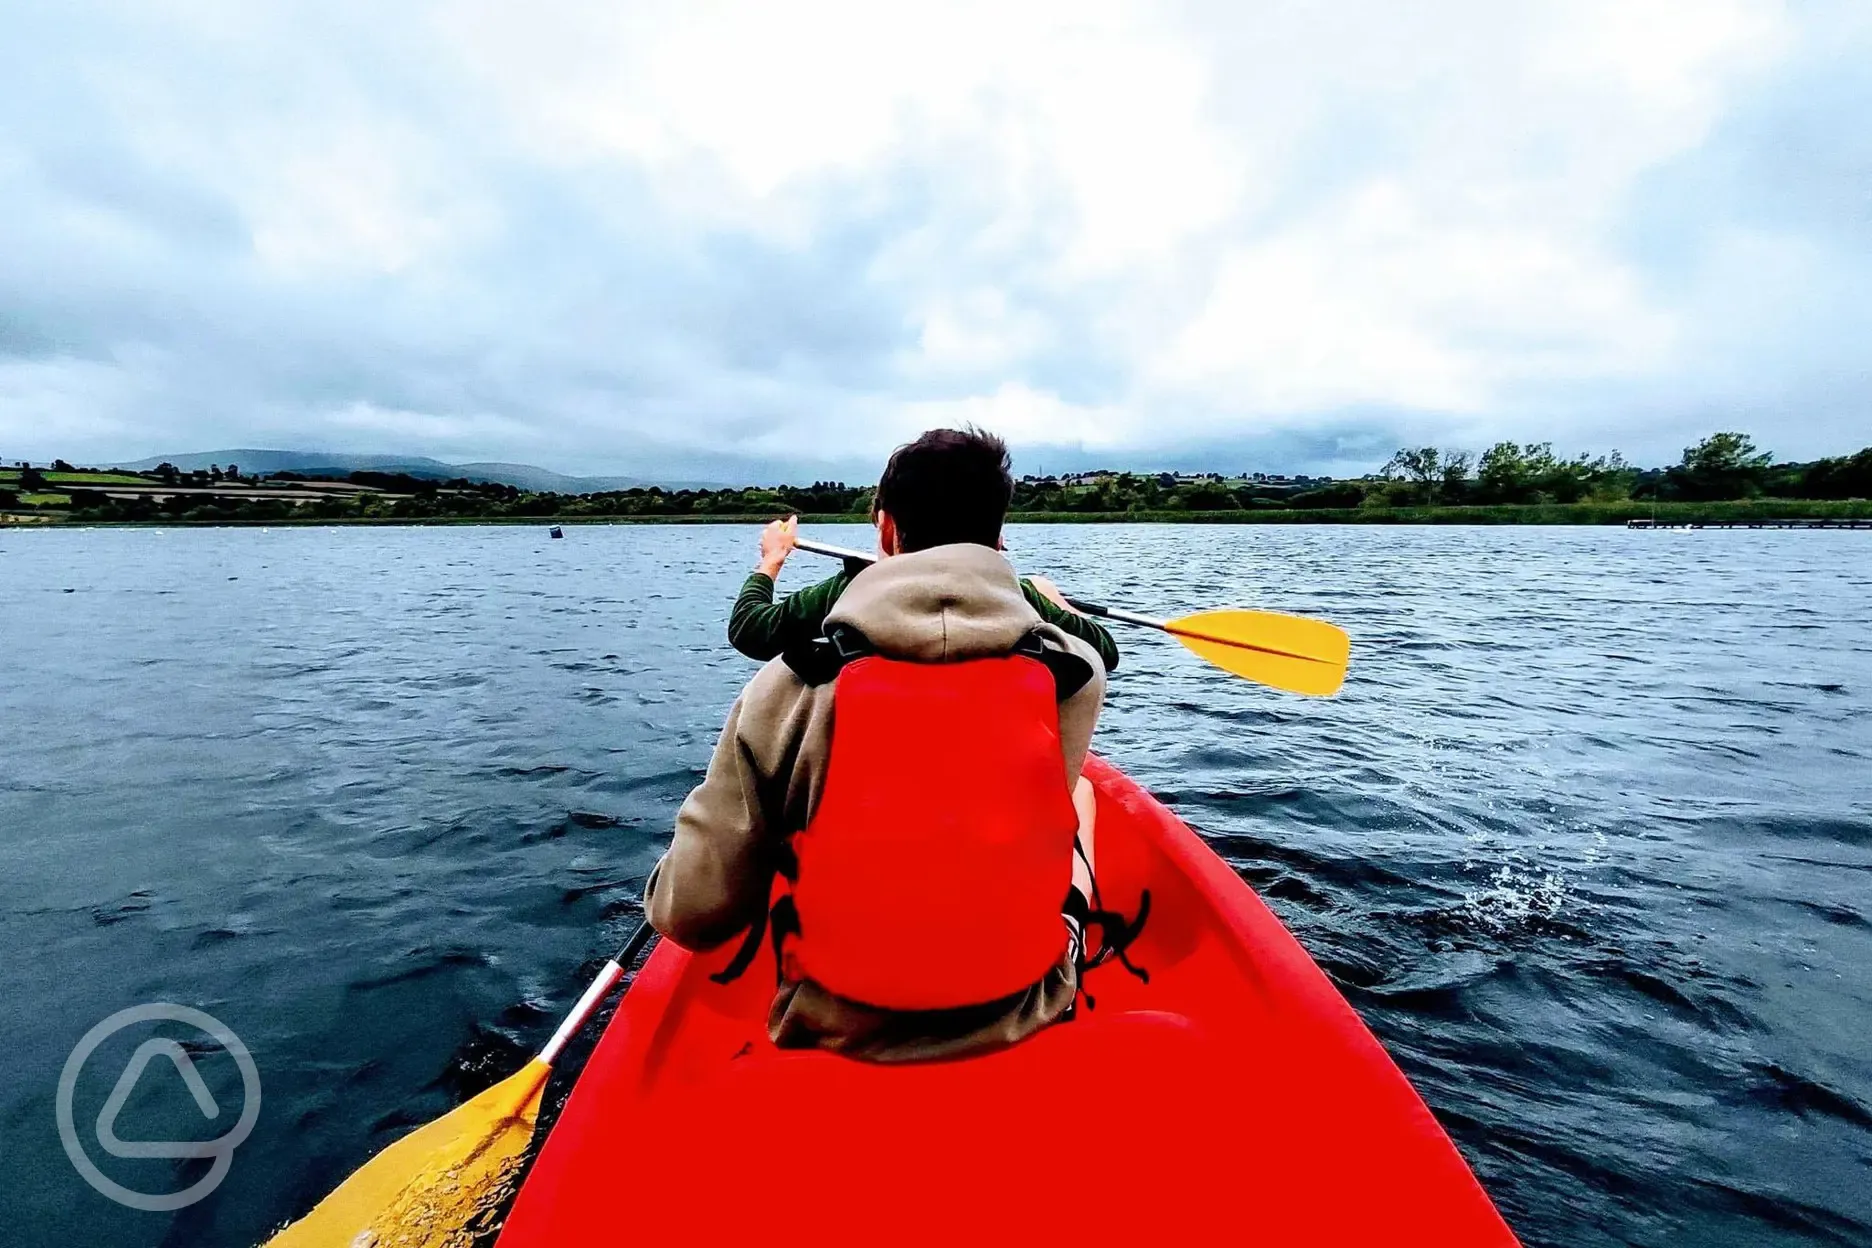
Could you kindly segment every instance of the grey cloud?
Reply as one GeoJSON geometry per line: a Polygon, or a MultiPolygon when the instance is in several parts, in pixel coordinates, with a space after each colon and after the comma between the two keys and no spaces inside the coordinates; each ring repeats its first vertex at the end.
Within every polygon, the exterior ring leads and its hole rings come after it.
{"type": "MultiPolygon", "coordinates": [[[[577,160],[533,150],[414,17],[337,4],[283,10],[229,9],[225,30],[182,29],[130,10],[49,5],[0,17],[0,455],[128,460],[193,447],[263,445],[535,462],[561,471],[717,479],[869,475],[878,449],[851,447],[897,405],[990,394],[1011,381],[1090,409],[1127,402],[1144,369],[1117,324],[1191,315],[1230,242],[1278,235],[1421,143],[1407,109],[1336,105],[1298,130],[1310,155],[1161,261],[1162,307],[1144,306],[1124,275],[1058,276],[1071,205],[1042,179],[1031,190],[1042,209],[990,248],[979,242],[1001,225],[994,201],[958,190],[995,156],[965,139],[910,129],[884,156],[783,189],[774,206],[810,223],[794,232],[699,220],[659,196],[644,168],[623,158],[577,160]],[[381,140],[419,223],[432,222],[442,241],[389,270],[317,256],[293,272],[263,264],[256,254],[255,181],[276,161],[315,157],[352,128],[381,140]],[[992,289],[1037,336],[1007,360],[918,365],[919,318],[934,297],[992,289]]],[[[1029,434],[1017,444],[1021,466],[1340,468],[1379,461],[1399,439],[1477,444],[1508,435],[1659,459],[1711,424],[1755,424],[1784,455],[1822,454],[1872,440],[1872,385],[1858,359],[1872,328],[1868,234],[1866,31],[1815,19],[1787,62],[1726,107],[1703,144],[1640,178],[1612,242],[1629,269],[1691,326],[1687,373],[1664,378],[1520,381],[1487,416],[1372,405],[1264,417],[1214,399],[1154,398],[1145,440],[1120,449],[1077,449],[1074,429],[1029,434]],[[1738,228],[1796,249],[1806,258],[1770,281],[1727,271],[1725,252],[1738,228]]],[[[1223,124],[1248,128],[1267,98],[1222,72],[1214,96],[1223,124]]],[[[1251,27],[1215,24],[1206,41],[1222,66],[1251,27]]]]}

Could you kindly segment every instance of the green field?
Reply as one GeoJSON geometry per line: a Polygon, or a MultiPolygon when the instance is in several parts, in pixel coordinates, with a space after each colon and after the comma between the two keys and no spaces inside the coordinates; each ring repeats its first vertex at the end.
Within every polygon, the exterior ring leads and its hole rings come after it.
{"type": "MultiPolygon", "coordinates": [[[[148,486],[156,484],[152,479],[125,473],[97,472],[68,472],[42,471],[43,478],[49,484],[78,485],[131,485],[148,486]]],[[[0,469],[0,484],[17,482],[20,475],[18,469],[0,469]]]]}
{"type": "Polygon", "coordinates": [[[70,496],[62,493],[23,493],[18,496],[21,504],[32,506],[67,506],[70,502],[70,496]]]}
{"type": "Polygon", "coordinates": [[[156,484],[152,479],[129,474],[104,472],[100,473],[75,472],[71,473],[48,472],[44,474],[48,483],[74,485],[111,485],[115,484],[149,486],[156,484]]]}

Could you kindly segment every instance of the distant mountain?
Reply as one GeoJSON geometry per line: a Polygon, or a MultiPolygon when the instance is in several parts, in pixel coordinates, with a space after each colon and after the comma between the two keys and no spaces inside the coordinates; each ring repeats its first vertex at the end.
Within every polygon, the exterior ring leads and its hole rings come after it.
{"type": "Polygon", "coordinates": [[[634,478],[614,477],[586,477],[565,475],[535,466],[500,462],[480,462],[444,466],[449,477],[464,477],[476,481],[489,481],[512,485],[525,490],[577,494],[642,487],[656,484],[671,488],[699,488],[699,483],[654,481],[634,478]]]}
{"type": "Polygon", "coordinates": [[[166,461],[185,471],[204,470],[215,464],[224,467],[231,463],[239,466],[244,473],[263,474],[288,470],[298,472],[325,470],[344,472],[363,470],[380,471],[402,471],[414,476],[447,478],[450,466],[440,461],[423,457],[272,450],[241,448],[158,456],[126,464],[111,465],[137,471],[150,471],[166,461]]]}
{"type": "Polygon", "coordinates": [[[428,457],[242,448],[161,456],[113,466],[145,472],[167,461],[183,471],[205,470],[212,465],[237,465],[243,474],[269,474],[283,471],[343,474],[355,471],[402,473],[419,478],[441,480],[459,478],[504,484],[531,491],[579,494],[660,485],[666,488],[717,488],[723,483],[611,477],[584,477],[567,475],[530,465],[494,462],[451,464],[428,457]]]}

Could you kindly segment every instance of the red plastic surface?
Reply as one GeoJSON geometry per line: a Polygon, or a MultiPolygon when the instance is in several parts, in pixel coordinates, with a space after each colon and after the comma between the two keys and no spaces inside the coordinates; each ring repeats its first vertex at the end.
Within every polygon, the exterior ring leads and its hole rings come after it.
{"type": "Polygon", "coordinates": [[[916,663],[869,655],[846,666],[837,679],[832,745],[824,790],[808,827],[793,838],[799,877],[792,890],[801,929],[783,948],[790,978],[809,979],[850,1000],[904,1010],[951,1008],[1004,998],[1031,986],[1059,961],[1064,943],[1058,907],[1070,884],[1077,817],[1061,763],[1055,683],[1046,666],[1031,657],[1010,656],[951,663],[916,663]]]}
{"type": "Polygon", "coordinates": [[[499,1248],[683,1244],[1040,1244],[1107,1235],[1145,1235],[1151,1243],[1514,1245],[1515,1240],[1449,1140],[1355,1013],[1256,895],[1166,808],[1096,758],[1086,768],[1099,791],[1098,868],[1106,903],[1130,911],[1143,887],[1153,890],[1152,918],[1131,953],[1152,975],[1146,986],[1111,964],[1088,976],[1097,1009],[997,1055],[960,1062],[881,1067],[815,1053],[779,1054],[764,1038],[773,971],[767,958],[726,988],[706,979],[731,951],[697,957],[659,945],[606,1032],[517,1199],[499,1248]]]}

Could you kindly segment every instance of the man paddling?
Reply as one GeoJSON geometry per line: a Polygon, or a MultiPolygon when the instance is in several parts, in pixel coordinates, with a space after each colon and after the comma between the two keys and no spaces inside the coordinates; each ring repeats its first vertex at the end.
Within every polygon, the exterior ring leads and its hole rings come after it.
{"type": "MultiPolygon", "coordinates": [[[[824,580],[774,601],[776,582],[782,567],[796,547],[797,516],[770,522],[761,533],[758,565],[745,581],[729,615],[728,638],[734,648],[748,657],[766,662],[783,653],[789,646],[807,643],[821,635],[827,615],[863,564],[857,562],[824,580]]],[[[1041,618],[1094,647],[1108,672],[1117,669],[1120,655],[1112,635],[1099,623],[1073,609],[1049,579],[1037,576],[1020,579],[1022,593],[1041,618]]]]}
{"type": "Polygon", "coordinates": [[[1104,664],[1093,646],[1042,620],[998,549],[1012,485],[1004,443],[980,431],[934,430],[892,454],[875,499],[881,560],[853,577],[824,621],[825,639],[793,647],[761,668],[733,705],[704,780],[678,812],[672,844],[646,883],[646,913],[657,930],[686,949],[709,950],[742,939],[722,978],[743,971],[765,942],[777,950],[779,982],[769,1015],[769,1034],[780,1047],[819,1047],[880,1062],[952,1057],[1010,1044],[1071,1013],[1084,961],[1083,934],[1093,896],[1093,795],[1079,774],[1104,695],[1104,664]]]}

